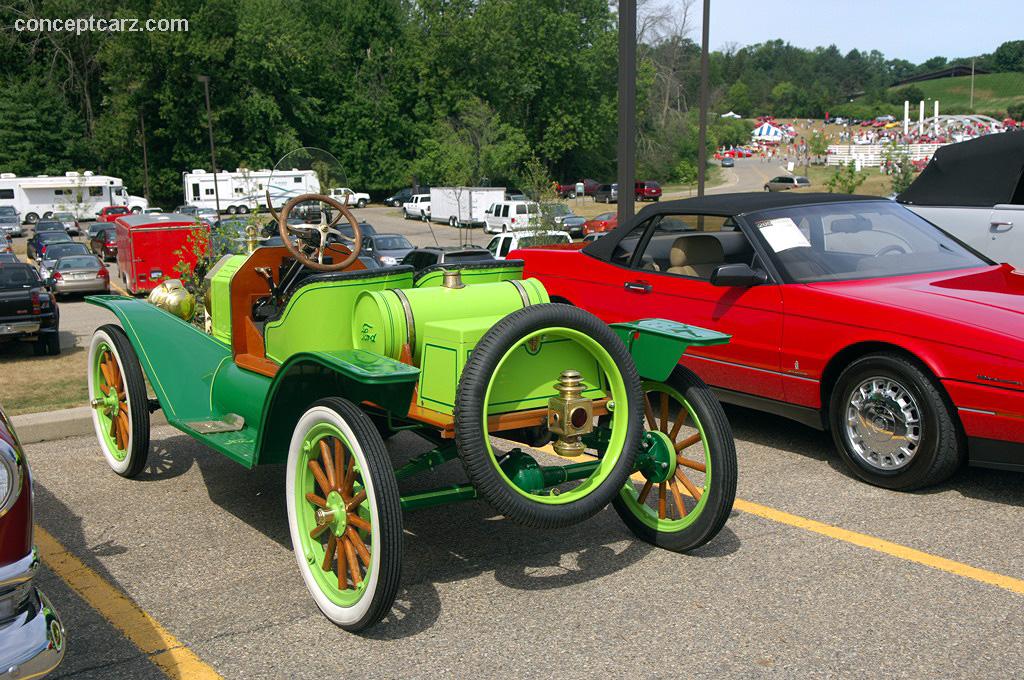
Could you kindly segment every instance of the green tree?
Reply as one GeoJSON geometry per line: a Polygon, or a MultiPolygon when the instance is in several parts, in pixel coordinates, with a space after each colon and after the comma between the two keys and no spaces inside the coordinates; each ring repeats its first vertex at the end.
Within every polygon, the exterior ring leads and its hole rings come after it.
{"type": "Polygon", "coordinates": [[[1016,40],[1002,43],[994,52],[992,59],[994,67],[1000,71],[1024,71],[1024,40],[1016,40]]]}
{"type": "Polygon", "coordinates": [[[828,140],[821,134],[816,131],[808,140],[808,151],[810,155],[814,157],[816,162],[820,162],[828,152],[828,140]]]}
{"type": "Polygon", "coordinates": [[[724,107],[736,113],[743,115],[750,115],[752,112],[752,106],[750,98],[750,88],[744,81],[737,81],[730,86],[726,95],[724,107]]]}
{"type": "Polygon", "coordinates": [[[840,165],[832,176],[826,183],[830,193],[836,192],[849,194],[853,194],[859,186],[865,182],[867,178],[866,174],[857,171],[854,161],[851,161],[846,164],[840,165]]]}

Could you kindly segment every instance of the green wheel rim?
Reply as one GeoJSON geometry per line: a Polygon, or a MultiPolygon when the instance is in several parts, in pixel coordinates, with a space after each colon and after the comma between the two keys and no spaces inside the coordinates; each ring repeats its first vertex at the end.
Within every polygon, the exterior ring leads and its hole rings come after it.
{"type": "Polygon", "coordinates": [[[123,377],[112,349],[105,341],[97,346],[92,365],[94,391],[92,395],[92,404],[97,413],[104,442],[111,455],[118,461],[123,461],[128,453],[127,433],[130,433],[130,424],[126,416],[122,419],[125,425],[124,434],[118,434],[114,421],[118,416],[122,403],[127,410],[126,392],[123,377]],[[109,379],[102,368],[105,362],[109,370],[116,369],[117,373],[109,379]],[[123,446],[118,442],[119,438],[124,439],[123,446]]]}
{"type": "MultiPolygon", "coordinates": [[[[508,485],[522,495],[534,501],[550,505],[562,505],[574,502],[586,496],[605,481],[617,464],[625,441],[629,408],[629,399],[624,380],[611,356],[599,342],[577,330],[563,327],[553,327],[535,331],[523,337],[501,357],[487,386],[483,404],[483,420],[484,442],[493,465],[508,485]],[[487,422],[491,393],[496,377],[500,375],[504,363],[519,347],[540,336],[559,337],[574,341],[586,349],[597,361],[607,381],[607,387],[616,406],[611,418],[611,436],[599,464],[591,475],[569,490],[556,495],[532,493],[517,486],[504,472],[492,447],[487,422]]],[[[558,376],[552,376],[553,383],[558,376]]]]}
{"type": "MultiPolygon", "coordinates": [[[[642,491],[637,491],[631,479],[620,491],[620,497],[633,514],[649,527],[656,531],[669,533],[682,531],[692,525],[702,513],[706,504],[712,478],[712,468],[711,453],[703,426],[691,405],[679,391],[666,384],[649,381],[645,381],[642,385],[645,395],[651,392],[658,392],[669,395],[684,408],[695,429],[704,450],[704,474],[703,489],[699,485],[695,485],[700,491],[700,498],[692,508],[687,509],[686,514],[678,518],[661,518],[657,510],[639,500],[642,491]]],[[[679,475],[686,475],[688,468],[677,462],[676,474],[666,487],[670,491],[673,482],[682,495],[686,493],[680,487],[679,475]]],[[[666,510],[675,504],[674,494],[670,494],[666,500],[666,510]]],[[[650,415],[646,415],[645,422],[650,425],[650,415]]],[[[681,451],[680,457],[685,457],[681,451]]],[[[680,514],[676,507],[676,514],[680,514]]]]}
{"type": "Polygon", "coordinates": [[[305,434],[295,473],[295,512],[301,551],[320,590],[337,606],[352,607],[364,596],[371,575],[372,559],[361,560],[358,544],[372,557],[372,528],[368,531],[355,525],[359,520],[367,526],[371,522],[370,501],[364,492],[363,473],[349,441],[341,431],[331,423],[317,423],[305,434]],[[326,523],[317,521],[317,510],[333,511],[334,519],[326,523]],[[343,512],[347,502],[361,495],[362,499],[353,512],[343,512]],[[330,488],[325,490],[312,469],[311,462],[315,464],[330,488]],[[354,556],[359,580],[353,577],[350,563],[354,556]],[[344,487],[350,464],[352,471],[350,489],[344,487]],[[327,503],[309,501],[310,494],[327,503]],[[328,475],[328,462],[333,463],[334,471],[328,475]],[[321,532],[315,537],[311,534],[319,528],[321,532]],[[325,446],[329,455],[324,457],[325,446]]]}

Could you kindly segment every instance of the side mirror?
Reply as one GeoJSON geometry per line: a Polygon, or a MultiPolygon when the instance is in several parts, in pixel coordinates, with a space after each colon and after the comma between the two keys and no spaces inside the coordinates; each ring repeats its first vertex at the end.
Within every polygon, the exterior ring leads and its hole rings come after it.
{"type": "Polygon", "coordinates": [[[719,265],[713,271],[710,278],[711,285],[726,287],[748,287],[767,283],[768,279],[766,272],[762,270],[755,270],[745,263],[719,265]]]}

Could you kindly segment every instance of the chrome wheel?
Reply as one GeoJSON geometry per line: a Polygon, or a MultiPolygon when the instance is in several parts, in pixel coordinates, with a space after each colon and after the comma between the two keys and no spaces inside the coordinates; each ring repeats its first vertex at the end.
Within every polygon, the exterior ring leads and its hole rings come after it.
{"type": "Polygon", "coordinates": [[[846,409],[846,436],[854,453],[868,466],[885,471],[897,471],[909,465],[920,447],[923,431],[920,409],[916,400],[906,387],[896,380],[884,377],[871,377],[858,385],[850,394],[846,409]]]}

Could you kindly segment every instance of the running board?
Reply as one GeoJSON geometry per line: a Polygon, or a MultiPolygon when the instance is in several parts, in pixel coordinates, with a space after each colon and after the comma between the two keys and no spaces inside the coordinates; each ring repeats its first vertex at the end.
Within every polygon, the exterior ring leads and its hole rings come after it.
{"type": "Polygon", "coordinates": [[[221,420],[191,421],[187,421],[183,424],[190,429],[200,434],[211,434],[240,431],[244,428],[245,424],[244,418],[237,414],[229,413],[221,420]]]}

